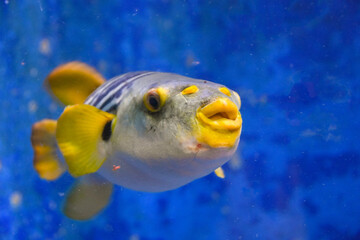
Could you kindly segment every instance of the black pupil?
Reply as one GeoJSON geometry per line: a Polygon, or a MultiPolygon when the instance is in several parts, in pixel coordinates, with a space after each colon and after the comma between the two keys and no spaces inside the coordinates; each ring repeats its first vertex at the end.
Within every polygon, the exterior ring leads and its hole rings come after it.
{"type": "Polygon", "coordinates": [[[149,103],[154,110],[155,108],[155,110],[159,108],[159,101],[158,97],[154,95],[150,95],[149,98],[149,103]]]}

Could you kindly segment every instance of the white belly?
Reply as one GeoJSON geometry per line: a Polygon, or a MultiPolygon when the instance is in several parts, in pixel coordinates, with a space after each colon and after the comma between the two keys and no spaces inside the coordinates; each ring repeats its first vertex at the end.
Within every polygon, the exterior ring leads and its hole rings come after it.
{"type": "MultiPolygon", "coordinates": [[[[142,163],[142,162],[127,155],[117,154],[107,159],[99,170],[98,173],[114,184],[138,191],[151,192],[160,192],[175,189],[203,176],[207,175],[226,162],[230,158],[223,158],[214,160],[194,159],[196,158],[177,161],[179,164],[163,164],[157,160],[157,163],[151,165],[142,163]]],[[[167,163],[172,162],[177,162],[175,161],[166,161],[167,163]]]]}

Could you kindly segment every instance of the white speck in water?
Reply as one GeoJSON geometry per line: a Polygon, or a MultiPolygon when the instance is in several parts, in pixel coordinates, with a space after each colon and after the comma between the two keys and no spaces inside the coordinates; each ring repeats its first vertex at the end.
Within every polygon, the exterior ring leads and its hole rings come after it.
{"type": "Polygon", "coordinates": [[[193,61],[192,64],[194,66],[201,64],[200,63],[200,61],[193,61]]]}
{"type": "Polygon", "coordinates": [[[59,196],[63,197],[65,194],[62,192],[57,193],[59,194],[59,196]]]}
{"type": "Polygon", "coordinates": [[[51,53],[51,49],[50,42],[47,38],[43,38],[45,39],[42,39],[40,43],[39,48],[40,53],[44,54],[45,55],[49,55],[51,53]]]}
{"type": "Polygon", "coordinates": [[[29,102],[28,105],[28,110],[31,114],[32,113],[36,112],[38,108],[38,103],[37,105],[36,101],[33,100],[29,102]]]}
{"type": "Polygon", "coordinates": [[[139,10],[137,9],[135,9],[134,14],[133,12],[132,16],[136,16],[137,15],[139,10]]]}
{"type": "Polygon", "coordinates": [[[10,206],[11,204],[12,208],[17,208],[20,204],[21,206],[22,200],[22,194],[20,192],[16,191],[14,192],[10,195],[10,206]]]}
{"type": "Polygon", "coordinates": [[[5,4],[9,4],[9,0],[5,0],[4,2],[5,4]]]}
{"type": "Polygon", "coordinates": [[[194,55],[195,54],[191,52],[190,51],[187,55],[185,63],[188,67],[195,66],[199,65],[200,64],[200,60],[199,62],[194,55]]]}

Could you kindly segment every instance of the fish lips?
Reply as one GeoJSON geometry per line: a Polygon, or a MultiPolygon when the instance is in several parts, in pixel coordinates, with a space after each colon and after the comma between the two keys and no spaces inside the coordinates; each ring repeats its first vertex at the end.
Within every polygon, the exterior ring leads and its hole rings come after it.
{"type": "Polygon", "coordinates": [[[212,148],[233,148],[238,141],[236,140],[240,137],[242,126],[242,118],[240,113],[235,103],[234,103],[228,98],[217,98],[216,100],[202,107],[199,107],[196,112],[196,127],[195,129],[196,133],[195,135],[198,142],[205,144],[212,148]]]}

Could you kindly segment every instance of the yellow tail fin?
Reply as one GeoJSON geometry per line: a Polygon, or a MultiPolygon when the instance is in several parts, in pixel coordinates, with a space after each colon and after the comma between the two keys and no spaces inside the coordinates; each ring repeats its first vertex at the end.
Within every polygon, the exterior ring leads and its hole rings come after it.
{"type": "Polygon", "coordinates": [[[38,173],[41,178],[48,180],[54,180],[63,174],[66,169],[64,165],[60,160],[61,156],[58,155],[59,153],[56,142],[55,134],[57,122],[55,120],[45,119],[34,124],[32,128],[31,141],[34,151],[34,155],[33,164],[35,169],[38,173]]]}
{"type": "Polygon", "coordinates": [[[70,62],[60,66],[53,70],[48,76],[45,81],[45,85],[54,96],[58,100],[62,103],[66,105],[80,104],[84,102],[89,95],[97,88],[106,81],[105,80],[100,73],[98,73],[95,69],[84,63],[78,62],[70,62]]]}

